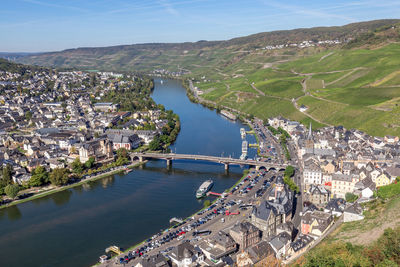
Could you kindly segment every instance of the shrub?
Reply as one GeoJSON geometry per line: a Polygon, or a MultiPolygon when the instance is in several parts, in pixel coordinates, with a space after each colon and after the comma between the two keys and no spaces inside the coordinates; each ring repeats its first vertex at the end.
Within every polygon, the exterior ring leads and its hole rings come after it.
{"type": "Polygon", "coordinates": [[[352,193],[349,192],[345,194],[345,198],[347,202],[351,202],[351,203],[355,202],[358,198],[358,196],[352,193]]]}

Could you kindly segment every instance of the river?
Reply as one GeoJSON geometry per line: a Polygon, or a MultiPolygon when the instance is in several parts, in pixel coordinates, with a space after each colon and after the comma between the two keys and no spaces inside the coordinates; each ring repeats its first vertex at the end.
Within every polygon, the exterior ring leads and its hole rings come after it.
{"type": "MultiPolygon", "coordinates": [[[[234,184],[244,171],[238,166],[231,166],[228,174],[224,170],[223,165],[193,161],[174,161],[171,168],[167,170],[165,161],[151,161],[126,175],[115,175],[19,205],[0,210],[0,265],[9,267],[18,266],[88,266],[95,263],[106,247],[116,245],[125,248],[140,242],[162,229],[169,227],[169,219],[173,217],[187,217],[203,206],[203,202],[195,198],[195,191],[203,181],[212,178],[215,182],[212,191],[222,192],[234,184]]],[[[155,79],[154,100],[177,113],[181,120],[181,131],[175,143],[171,148],[175,153],[184,153],[239,157],[241,150],[240,128],[245,126],[238,122],[233,122],[198,104],[191,103],[187,98],[185,90],[178,81],[155,79]]],[[[248,136],[249,143],[255,142],[254,136],[248,136]]],[[[254,156],[255,151],[250,150],[250,156],[254,156]]]]}

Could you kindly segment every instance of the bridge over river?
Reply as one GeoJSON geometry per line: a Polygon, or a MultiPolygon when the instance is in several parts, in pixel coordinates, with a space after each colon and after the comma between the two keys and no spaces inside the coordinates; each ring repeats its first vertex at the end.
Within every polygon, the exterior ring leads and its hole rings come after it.
{"type": "Polygon", "coordinates": [[[167,161],[167,166],[170,166],[172,164],[172,160],[198,160],[203,161],[214,162],[222,164],[225,166],[225,170],[229,170],[229,165],[244,165],[253,166],[257,169],[264,168],[267,170],[275,169],[280,170],[284,169],[289,165],[284,163],[283,164],[252,160],[248,159],[245,160],[228,157],[222,157],[202,155],[186,154],[164,153],[130,153],[130,158],[131,156],[132,161],[137,159],[141,162],[146,159],[161,159],[167,161]]]}

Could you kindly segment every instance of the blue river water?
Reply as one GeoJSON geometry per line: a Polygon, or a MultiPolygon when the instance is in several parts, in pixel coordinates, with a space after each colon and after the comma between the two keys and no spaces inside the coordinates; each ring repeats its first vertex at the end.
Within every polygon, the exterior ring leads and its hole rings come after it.
{"type": "MultiPolygon", "coordinates": [[[[213,192],[221,192],[233,185],[241,176],[243,169],[239,166],[231,166],[229,172],[225,172],[223,165],[193,161],[174,161],[171,168],[167,170],[165,161],[160,160],[149,162],[126,175],[114,175],[35,200],[5,209],[0,210],[0,266],[88,266],[95,263],[106,247],[115,245],[126,248],[142,241],[160,230],[169,226],[169,219],[173,217],[186,217],[202,207],[204,200],[195,199],[195,191],[202,182],[210,178],[214,180],[213,192]]],[[[177,113],[181,120],[181,131],[175,143],[171,148],[175,153],[184,153],[239,157],[241,152],[241,139],[239,129],[243,127],[248,128],[239,122],[232,122],[217,113],[198,104],[191,103],[187,98],[185,90],[178,81],[165,79],[155,79],[154,100],[177,113]]],[[[253,136],[246,137],[250,143],[256,142],[253,136]]],[[[254,157],[255,151],[250,149],[249,157],[254,157]]]]}

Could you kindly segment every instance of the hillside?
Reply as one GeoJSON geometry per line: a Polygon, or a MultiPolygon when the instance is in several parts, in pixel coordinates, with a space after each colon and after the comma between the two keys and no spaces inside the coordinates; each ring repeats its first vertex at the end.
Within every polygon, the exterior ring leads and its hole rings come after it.
{"type": "Polygon", "coordinates": [[[172,72],[183,71],[186,77],[192,78],[196,87],[201,91],[201,98],[216,106],[226,106],[263,118],[280,115],[307,124],[312,121],[314,129],[326,125],[342,125],[348,128],[358,128],[372,135],[400,135],[400,121],[399,117],[400,87],[400,33],[399,20],[379,20],[351,24],[339,27],[322,27],[261,33],[225,41],[201,41],[194,43],[158,44],[143,44],[96,48],[80,48],[19,58],[19,62],[49,66],[105,70],[128,71],[137,70],[149,72],[159,68],[172,72]],[[307,111],[299,111],[303,104],[307,111]]]}
{"type": "Polygon", "coordinates": [[[21,64],[15,63],[2,58],[0,58],[0,71],[6,71],[14,73],[18,73],[22,75],[26,73],[28,71],[36,71],[43,70],[46,68],[42,67],[34,66],[21,64]]]}
{"type": "Polygon", "coordinates": [[[374,29],[399,22],[399,20],[379,20],[366,22],[355,23],[339,27],[320,27],[308,29],[300,29],[281,31],[265,32],[225,41],[206,41],[179,43],[164,43],[125,45],[108,47],[86,48],[69,49],[60,52],[46,53],[19,58],[17,60],[22,63],[61,67],[74,67],[86,69],[117,70],[152,70],[156,68],[165,68],[171,71],[177,71],[179,66],[192,71],[196,68],[203,67],[208,68],[233,64],[237,60],[249,54],[254,54],[254,49],[264,47],[268,45],[285,44],[289,42],[299,42],[305,40],[332,40],[337,39],[344,41],[352,37],[374,30],[374,29]]]}
{"type": "Polygon", "coordinates": [[[380,187],[377,194],[378,198],[371,202],[364,204],[364,219],[360,221],[347,222],[343,224],[329,235],[325,240],[305,255],[292,264],[292,266],[338,266],[334,264],[340,263],[339,266],[399,266],[400,260],[400,183],[380,187]]]}

